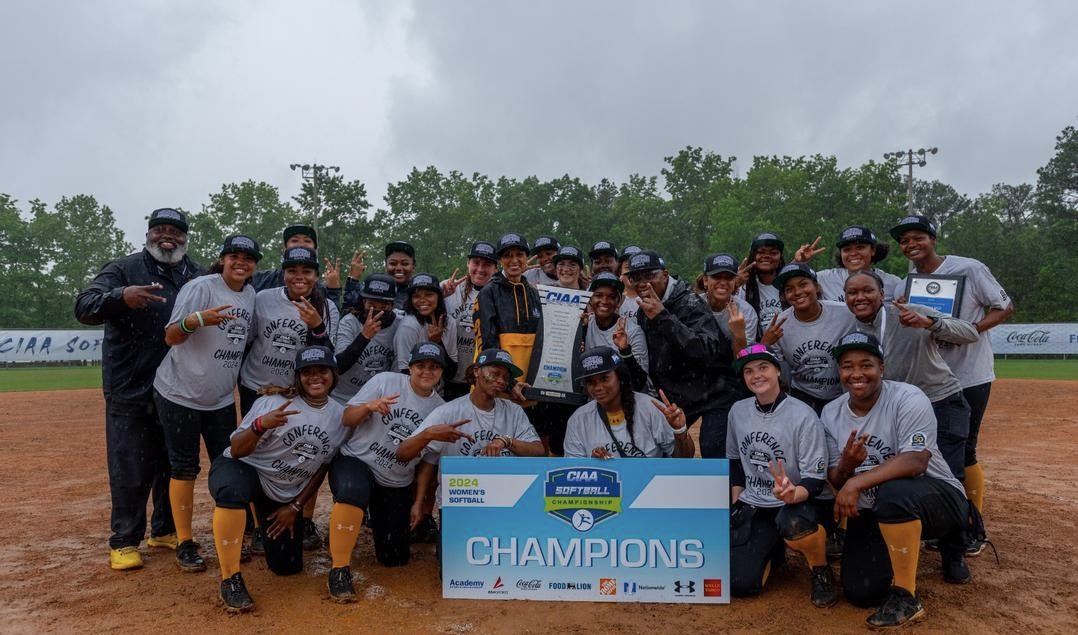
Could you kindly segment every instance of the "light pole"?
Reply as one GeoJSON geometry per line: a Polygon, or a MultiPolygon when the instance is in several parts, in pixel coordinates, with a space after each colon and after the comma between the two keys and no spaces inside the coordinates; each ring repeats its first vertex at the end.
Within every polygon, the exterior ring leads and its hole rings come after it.
{"type": "Polygon", "coordinates": [[[935,155],[938,151],[938,147],[933,147],[928,149],[922,148],[915,151],[912,148],[905,151],[900,151],[885,153],[883,156],[885,160],[895,160],[897,167],[908,167],[907,184],[907,210],[909,215],[913,215],[913,166],[924,167],[926,164],[926,158],[928,154],[935,155]]]}
{"type": "Polygon", "coordinates": [[[300,164],[294,163],[289,166],[292,171],[300,170],[302,179],[312,183],[314,199],[314,206],[312,222],[312,226],[317,233],[318,226],[318,218],[320,214],[321,203],[318,185],[319,179],[326,175],[327,172],[339,173],[341,169],[337,166],[329,166],[318,164],[300,164]]]}

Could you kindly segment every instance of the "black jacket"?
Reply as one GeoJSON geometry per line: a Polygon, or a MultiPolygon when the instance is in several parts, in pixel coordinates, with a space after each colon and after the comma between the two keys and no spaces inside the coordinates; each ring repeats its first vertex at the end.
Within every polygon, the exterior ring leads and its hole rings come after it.
{"type": "Polygon", "coordinates": [[[636,317],[645,334],[649,357],[649,375],[655,387],[664,391],[668,398],[685,410],[689,423],[702,414],[731,405],[741,394],[732,367],[733,355],[731,342],[722,334],[708,305],[691,291],[684,282],[671,277],[668,284],[673,285],[669,299],[664,302],[665,310],[653,319],[648,319],[642,308],[636,317]]]}
{"type": "Polygon", "coordinates": [[[185,283],[206,271],[187,256],[174,267],[160,264],[145,250],[107,263],[86,289],[76,297],[75,315],[79,322],[88,325],[105,325],[102,362],[103,390],[106,399],[134,402],[141,402],[151,398],[155,371],[169,349],[163,337],[179,290],[185,283]],[[155,294],[166,298],[167,302],[153,302],[142,309],[134,310],[127,307],[122,297],[123,287],[148,285],[156,282],[163,286],[155,294]]]}
{"type": "Polygon", "coordinates": [[[476,331],[476,352],[488,348],[500,346],[500,334],[505,333],[521,333],[538,335],[541,321],[541,303],[538,291],[524,280],[519,284],[513,284],[499,272],[492,277],[490,282],[482,288],[477,299],[473,320],[476,331]]]}

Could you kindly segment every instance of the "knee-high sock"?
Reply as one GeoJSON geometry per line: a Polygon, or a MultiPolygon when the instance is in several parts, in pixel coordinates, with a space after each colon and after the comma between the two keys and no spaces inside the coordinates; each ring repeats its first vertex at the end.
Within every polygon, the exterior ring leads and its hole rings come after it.
{"type": "Polygon", "coordinates": [[[964,486],[967,496],[972,504],[981,512],[983,513],[985,478],[983,469],[978,462],[965,468],[964,486]]]}
{"type": "Polygon", "coordinates": [[[892,566],[895,585],[907,590],[912,594],[916,592],[916,578],[919,554],[922,525],[921,520],[914,520],[895,524],[880,523],[879,527],[887,547],[892,566]]]}
{"type": "Polygon", "coordinates": [[[310,499],[304,506],[303,511],[302,517],[308,520],[313,519],[314,514],[317,500],[317,489],[314,494],[310,499]]]}
{"type": "Polygon", "coordinates": [[[804,556],[809,566],[814,567],[822,566],[826,564],[826,544],[827,536],[826,531],[822,526],[818,526],[817,530],[808,535],[796,540],[785,540],[787,545],[804,556]]]}
{"type": "Polygon", "coordinates": [[[193,514],[194,480],[184,480],[170,479],[169,486],[169,495],[178,541],[182,543],[192,539],[192,518],[193,514]]]}
{"type": "Polygon", "coordinates": [[[215,507],[213,515],[213,525],[214,539],[218,557],[222,580],[227,579],[240,571],[241,550],[246,519],[246,510],[215,507]]]}
{"type": "Polygon", "coordinates": [[[355,506],[342,503],[335,503],[331,510],[329,530],[329,547],[333,568],[349,566],[352,552],[355,546],[364,515],[363,510],[355,506]]]}

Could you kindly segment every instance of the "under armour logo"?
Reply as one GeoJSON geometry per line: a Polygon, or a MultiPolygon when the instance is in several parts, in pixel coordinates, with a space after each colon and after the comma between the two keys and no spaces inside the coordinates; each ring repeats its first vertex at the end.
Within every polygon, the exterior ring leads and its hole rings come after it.
{"type": "Polygon", "coordinates": [[[908,554],[909,550],[908,547],[904,547],[900,548],[893,545],[888,545],[890,550],[904,554],[908,554]]]}
{"type": "Polygon", "coordinates": [[[231,540],[225,538],[223,539],[222,540],[222,546],[226,546],[230,544],[237,544],[239,543],[239,539],[229,541],[231,540]]]}
{"type": "Polygon", "coordinates": [[[691,594],[695,593],[695,581],[690,580],[686,583],[679,581],[675,581],[674,586],[675,593],[687,593],[691,594]]]}
{"type": "Polygon", "coordinates": [[[346,530],[350,532],[355,531],[355,529],[354,525],[351,525],[345,526],[341,523],[338,523],[337,527],[337,530],[346,530]]]}

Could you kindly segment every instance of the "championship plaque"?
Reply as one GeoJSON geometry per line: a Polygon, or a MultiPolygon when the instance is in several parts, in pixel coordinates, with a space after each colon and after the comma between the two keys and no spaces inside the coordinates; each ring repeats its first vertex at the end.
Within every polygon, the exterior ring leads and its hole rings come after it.
{"type": "Polygon", "coordinates": [[[962,295],[964,286],[964,276],[957,276],[922,274],[911,273],[907,276],[905,295],[909,303],[927,306],[936,310],[948,317],[958,317],[961,306],[962,295]]]}
{"type": "Polygon", "coordinates": [[[533,352],[531,363],[525,378],[532,388],[524,390],[525,397],[533,400],[578,405],[585,403],[587,399],[585,395],[575,390],[574,365],[581,341],[581,316],[589,302],[592,292],[544,285],[538,285],[542,308],[542,349],[533,352]]]}

